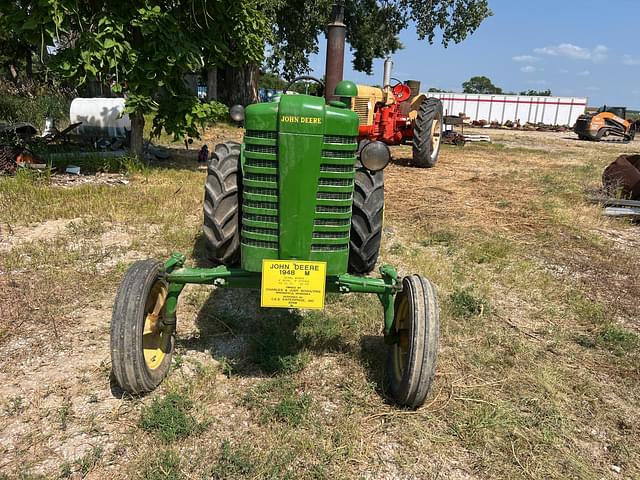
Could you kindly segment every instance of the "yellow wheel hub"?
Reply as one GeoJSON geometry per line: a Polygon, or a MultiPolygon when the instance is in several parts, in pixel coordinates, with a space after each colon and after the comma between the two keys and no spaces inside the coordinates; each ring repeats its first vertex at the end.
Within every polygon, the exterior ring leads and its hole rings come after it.
{"type": "Polygon", "coordinates": [[[166,350],[170,344],[167,337],[168,334],[160,329],[161,321],[168,292],[167,287],[163,282],[157,281],[150,290],[145,307],[145,315],[142,345],[146,366],[151,370],[158,368],[162,363],[164,359],[166,350]]]}
{"type": "Polygon", "coordinates": [[[440,122],[438,118],[434,118],[432,124],[432,130],[431,134],[432,152],[436,152],[439,146],[441,138],[441,133],[440,122]]]}
{"type": "Polygon", "coordinates": [[[410,318],[408,296],[405,294],[401,294],[400,302],[396,309],[394,325],[395,330],[398,337],[398,341],[393,348],[393,363],[394,373],[397,379],[401,379],[404,373],[405,367],[407,365],[410,348],[410,318]]]}

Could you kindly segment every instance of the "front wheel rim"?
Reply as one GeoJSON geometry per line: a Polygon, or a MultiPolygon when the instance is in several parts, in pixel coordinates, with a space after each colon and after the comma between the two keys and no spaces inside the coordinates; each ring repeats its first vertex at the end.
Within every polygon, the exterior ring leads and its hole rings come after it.
{"type": "Polygon", "coordinates": [[[153,285],[148,294],[145,306],[144,317],[144,324],[142,342],[143,353],[146,366],[150,370],[154,370],[160,367],[164,360],[167,353],[166,350],[170,342],[166,342],[167,333],[162,329],[162,322],[164,314],[164,309],[168,291],[166,284],[158,279],[153,285]]]}
{"type": "Polygon", "coordinates": [[[407,295],[401,294],[402,296],[397,307],[394,324],[395,332],[397,336],[397,342],[392,347],[392,355],[393,375],[398,382],[403,378],[409,358],[410,348],[410,329],[409,306],[407,295]]]}
{"type": "Polygon", "coordinates": [[[432,158],[437,155],[440,144],[441,138],[441,127],[440,118],[434,118],[432,123],[431,138],[432,154],[432,158]]]}

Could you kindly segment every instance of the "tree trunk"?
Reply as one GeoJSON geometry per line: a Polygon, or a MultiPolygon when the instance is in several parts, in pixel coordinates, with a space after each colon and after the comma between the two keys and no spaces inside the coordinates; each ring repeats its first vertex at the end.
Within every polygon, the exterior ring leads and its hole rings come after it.
{"type": "Polygon", "coordinates": [[[258,66],[254,64],[250,64],[242,67],[227,67],[224,69],[218,69],[218,91],[219,101],[230,106],[237,104],[245,106],[254,103],[258,102],[258,81],[259,71],[258,66]]]}
{"type": "Polygon", "coordinates": [[[142,160],[143,158],[144,140],[143,142],[144,128],[145,120],[143,115],[139,113],[130,113],[131,127],[131,142],[130,149],[131,153],[139,159],[142,160]]]}
{"type": "Polygon", "coordinates": [[[28,79],[32,79],[33,75],[32,53],[31,50],[27,49],[25,53],[26,73],[28,79]]]}
{"type": "Polygon", "coordinates": [[[211,101],[212,100],[218,100],[218,81],[217,77],[218,75],[218,71],[216,67],[212,67],[207,70],[207,100],[211,101]]]}

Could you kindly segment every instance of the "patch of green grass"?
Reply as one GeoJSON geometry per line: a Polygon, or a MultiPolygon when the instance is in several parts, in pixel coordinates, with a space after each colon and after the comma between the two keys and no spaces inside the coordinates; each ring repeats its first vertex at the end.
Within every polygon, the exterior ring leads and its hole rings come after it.
{"type": "Polygon", "coordinates": [[[572,292],[567,300],[568,306],[575,319],[586,325],[601,324],[606,320],[606,310],[603,304],[591,300],[579,293],[572,292]]]}
{"type": "Polygon", "coordinates": [[[494,237],[477,243],[467,246],[468,257],[472,262],[480,264],[493,262],[507,258],[513,247],[511,241],[501,237],[494,237]]]}
{"type": "Polygon", "coordinates": [[[428,238],[420,241],[420,245],[426,247],[438,245],[443,246],[451,246],[455,241],[458,237],[456,233],[450,231],[444,230],[437,230],[439,231],[430,232],[428,238]]]}
{"type": "Polygon", "coordinates": [[[179,393],[173,392],[168,394],[162,399],[155,398],[150,405],[143,408],[139,424],[142,429],[148,432],[152,433],[166,442],[172,442],[184,438],[201,431],[202,427],[190,413],[193,407],[193,403],[189,398],[179,393]]]}
{"type": "Polygon", "coordinates": [[[338,318],[322,313],[312,311],[302,316],[301,320],[295,331],[295,336],[297,341],[306,348],[317,351],[340,351],[343,345],[342,339],[343,327],[338,318]]]}
{"type": "Polygon", "coordinates": [[[292,379],[284,376],[264,381],[252,388],[245,396],[243,402],[248,407],[257,410],[260,414],[261,422],[278,421],[293,426],[297,426],[301,424],[307,416],[311,403],[311,397],[304,393],[298,392],[295,384],[292,379]]]}
{"type": "Polygon", "coordinates": [[[457,289],[449,295],[449,301],[452,311],[457,317],[468,318],[476,316],[480,316],[489,314],[491,309],[490,304],[486,299],[475,295],[471,289],[457,289]]]}
{"type": "Polygon", "coordinates": [[[252,456],[252,450],[246,446],[232,446],[229,440],[225,439],[222,443],[220,451],[215,463],[206,477],[212,480],[243,479],[254,472],[255,466],[252,456]]]}
{"type": "Polygon", "coordinates": [[[306,352],[302,351],[294,333],[300,320],[298,315],[288,315],[283,318],[275,319],[266,319],[258,324],[256,330],[250,340],[250,355],[252,362],[258,365],[264,372],[272,374],[287,374],[301,371],[309,360],[309,356],[306,352]]]}
{"type": "Polygon", "coordinates": [[[137,477],[144,480],[182,480],[186,478],[181,469],[179,454],[169,448],[155,453],[149,457],[145,457],[142,463],[138,468],[137,477]]]}
{"type": "Polygon", "coordinates": [[[601,345],[617,356],[623,356],[637,350],[640,346],[640,338],[637,334],[615,324],[609,324],[598,333],[597,338],[597,343],[601,345]]]}

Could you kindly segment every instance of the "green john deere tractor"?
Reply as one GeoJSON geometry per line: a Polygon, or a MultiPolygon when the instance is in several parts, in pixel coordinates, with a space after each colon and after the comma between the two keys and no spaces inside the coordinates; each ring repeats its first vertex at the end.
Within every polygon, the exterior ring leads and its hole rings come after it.
{"type": "Polygon", "coordinates": [[[248,288],[260,290],[261,307],[323,309],[326,292],[377,294],[383,309],[383,334],[388,347],[386,367],[389,393],[399,405],[415,408],[423,404],[435,374],[439,329],[439,312],[436,291],[430,281],[416,274],[400,278],[393,266],[381,265],[378,277],[365,276],[375,268],[381,241],[384,203],[383,170],[391,159],[388,147],[378,140],[357,144],[358,115],[348,108],[358,89],[352,81],[340,81],[335,88],[335,101],[309,95],[283,94],[268,103],[254,104],[231,116],[244,116],[245,135],[243,143],[226,142],[217,146],[208,165],[204,204],[204,234],[208,253],[215,266],[210,268],[188,268],[183,254],[176,253],[164,262],[150,259],[134,263],[126,273],[116,295],[111,324],[111,352],[113,375],[122,389],[135,395],[154,390],[169,372],[174,345],[178,297],[187,283],[210,284],[220,288],[248,288]]]}
{"type": "Polygon", "coordinates": [[[325,104],[324,98],[305,95],[285,94],[271,102],[247,106],[245,118],[246,131],[243,143],[226,142],[216,147],[208,166],[204,205],[204,232],[210,257],[218,266],[211,268],[189,268],[184,266],[185,256],[176,253],[164,262],[153,260],[138,261],[129,268],[116,295],[111,328],[111,349],[113,372],[118,383],[128,393],[141,393],[153,390],[169,372],[176,328],[176,305],[183,287],[188,283],[209,284],[222,288],[260,288],[262,307],[323,308],[325,292],[377,294],[384,312],[384,334],[388,349],[387,375],[390,393],[398,404],[413,407],[421,406],[428,392],[435,373],[439,325],[439,313],[435,287],[419,274],[400,278],[392,266],[382,265],[379,278],[362,276],[372,271],[377,260],[382,231],[383,203],[383,170],[390,158],[388,148],[380,142],[369,142],[357,151],[358,116],[347,107],[356,88],[352,82],[342,81],[335,92],[342,100],[325,104]]]}

